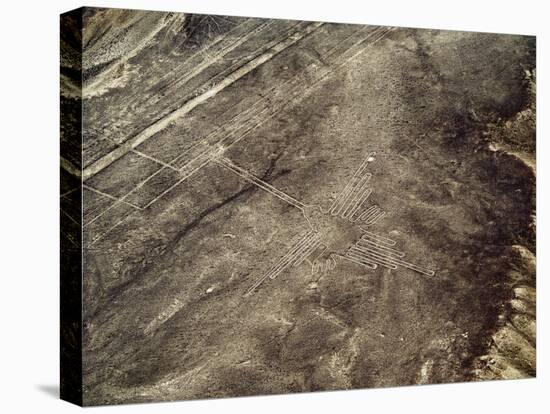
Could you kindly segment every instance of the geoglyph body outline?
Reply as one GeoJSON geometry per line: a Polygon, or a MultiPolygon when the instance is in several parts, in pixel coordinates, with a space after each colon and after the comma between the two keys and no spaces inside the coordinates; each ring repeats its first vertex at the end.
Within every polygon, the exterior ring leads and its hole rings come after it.
{"type": "Polygon", "coordinates": [[[375,204],[365,209],[363,207],[373,190],[368,185],[372,175],[367,169],[369,164],[375,161],[376,152],[369,152],[350,180],[333,202],[330,207],[325,210],[319,205],[307,205],[288,194],[260,179],[223,156],[223,151],[216,157],[213,161],[257,187],[271,194],[301,211],[309,227],[275,264],[246,291],[245,296],[249,295],[268,279],[274,279],[286,269],[299,266],[321,246],[322,250],[310,261],[312,273],[334,270],[337,263],[336,259],[343,259],[373,270],[382,267],[394,270],[401,266],[427,276],[435,276],[434,271],[403,260],[405,253],[399,250],[395,249],[396,241],[370,231],[364,228],[375,224],[387,214],[375,204]],[[323,263],[320,259],[328,250],[328,246],[323,241],[323,235],[316,220],[313,216],[312,211],[317,211],[325,217],[330,217],[334,220],[346,220],[354,224],[360,221],[361,237],[341,253],[334,251],[329,252],[323,263]]]}

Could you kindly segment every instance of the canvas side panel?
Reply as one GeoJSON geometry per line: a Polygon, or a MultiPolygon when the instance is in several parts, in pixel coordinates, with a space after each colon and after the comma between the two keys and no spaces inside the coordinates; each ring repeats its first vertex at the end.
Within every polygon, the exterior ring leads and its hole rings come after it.
{"type": "Polygon", "coordinates": [[[82,158],[81,121],[82,105],[81,93],[82,63],[82,8],[61,15],[60,20],[60,191],[60,248],[61,254],[60,273],[60,398],[75,404],[82,405],[82,227],[81,223],[82,211],[82,185],[81,178],[82,158]]]}

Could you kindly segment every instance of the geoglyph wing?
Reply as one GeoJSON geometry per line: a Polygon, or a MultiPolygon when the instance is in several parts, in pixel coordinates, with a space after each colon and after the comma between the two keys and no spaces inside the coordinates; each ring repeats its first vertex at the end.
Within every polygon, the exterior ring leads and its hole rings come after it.
{"type": "Polygon", "coordinates": [[[333,202],[327,211],[333,216],[338,216],[353,222],[361,222],[364,226],[372,225],[382,218],[386,214],[376,204],[365,210],[362,209],[365,202],[373,191],[368,185],[372,175],[367,170],[369,163],[374,161],[375,152],[369,152],[357,170],[342,191],[333,202]]]}
{"type": "Polygon", "coordinates": [[[348,249],[343,257],[348,260],[371,269],[375,269],[380,266],[390,269],[396,269],[400,266],[428,276],[433,276],[435,272],[429,269],[404,261],[405,253],[394,248],[396,242],[390,239],[368,231],[362,228],[363,233],[360,239],[348,249]]]}

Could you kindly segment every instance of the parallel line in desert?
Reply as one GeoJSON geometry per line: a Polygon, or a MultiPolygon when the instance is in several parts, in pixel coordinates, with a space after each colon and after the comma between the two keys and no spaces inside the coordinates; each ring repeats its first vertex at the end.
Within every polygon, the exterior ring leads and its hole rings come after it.
{"type": "Polygon", "coordinates": [[[357,192],[357,188],[359,184],[362,180],[366,180],[367,183],[373,175],[369,173],[364,174],[367,167],[373,154],[372,152],[369,152],[364,158],[361,164],[352,177],[344,189],[336,199],[330,209],[332,215],[337,215],[341,212],[343,207],[347,204],[349,199],[357,192]]]}
{"type": "Polygon", "coordinates": [[[350,250],[346,252],[346,256],[351,257],[358,259],[364,258],[364,260],[367,260],[377,264],[377,265],[392,269],[394,270],[397,269],[397,265],[389,262],[389,261],[384,259],[368,253],[360,252],[350,250]]]}
{"type": "MultiPolygon", "coordinates": [[[[137,212],[137,210],[133,210],[128,214],[126,215],[114,224],[107,229],[102,233],[92,238],[92,240],[86,247],[87,249],[91,248],[91,247],[102,239],[126,220],[137,212]]],[[[92,223],[86,223],[86,225],[90,224],[92,223]]]]}
{"type": "Polygon", "coordinates": [[[401,251],[387,247],[378,245],[375,243],[371,241],[363,239],[359,239],[356,243],[356,246],[361,248],[372,249],[382,252],[386,252],[387,254],[391,256],[393,255],[397,257],[402,258],[405,256],[405,253],[401,251]]]}
{"type": "Polygon", "coordinates": [[[355,257],[351,257],[347,255],[347,252],[346,255],[335,254],[335,256],[340,257],[344,259],[352,262],[366,267],[372,269],[370,270],[374,270],[378,268],[378,266],[376,263],[369,261],[365,259],[356,259],[355,257]]]}
{"type": "Polygon", "coordinates": [[[269,60],[288,47],[292,45],[322,25],[322,23],[313,23],[301,32],[298,32],[273,47],[268,51],[242,66],[218,84],[203,93],[188,101],[182,106],[151,125],[147,128],[124,143],[119,147],[84,169],[83,174],[83,180],[86,180],[112,163],[163,129],[175,120],[188,113],[193,109],[218,93],[248,73],[269,60]]]}
{"type": "MultiPolygon", "coordinates": [[[[201,153],[194,158],[200,158],[213,149],[207,145],[213,145],[215,139],[219,139],[222,134],[227,137],[233,135],[246,127],[248,122],[253,121],[257,118],[264,112],[274,106],[272,103],[273,99],[271,92],[278,90],[279,99],[284,105],[288,105],[288,93],[284,93],[288,90],[292,92],[296,90],[295,87],[303,85],[304,73],[313,70],[312,64],[300,75],[292,78],[280,84],[272,86],[268,91],[264,92],[263,96],[250,106],[244,111],[236,114],[228,121],[211,132],[206,136],[170,161],[170,164],[174,164],[183,157],[188,155],[194,150],[201,146],[201,153]],[[251,113],[255,116],[250,117],[251,113]]],[[[327,54],[331,55],[340,45],[331,49],[327,54]]],[[[357,32],[344,40],[341,44],[357,35],[357,32]]],[[[187,164],[193,164],[194,159],[191,159],[187,164]]],[[[381,29],[376,27],[373,33],[381,29]]]]}
{"type": "MultiPolygon", "coordinates": [[[[236,114],[228,121],[223,125],[218,127],[182,153],[175,157],[170,163],[173,164],[191,152],[198,147],[202,147],[202,152],[196,157],[200,157],[212,149],[209,145],[215,144],[215,142],[209,142],[219,138],[223,134],[226,138],[239,132],[247,126],[247,122],[255,121],[262,113],[272,107],[273,96],[270,94],[276,90],[280,96],[284,96],[284,101],[288,106],[288,96],[285,92],[286,90],[293,91],[294,87],[300,85],[303,81],[303,74],[295,76],[280,84],[276,84],[263,93],[261,98],[257,100],[245,110],[236,114]]],[[[304,72],[311,70],[311,66],[304,70],[304,72]]],[[[193,160],[187,162],[192,164],[193,160]]]]}
{"type": "Polygon", "coordinates": [[[396,242],[395,241],[388,238],[369,231],[363,228],[361,228],[361,229],[363,233],[361,237],[373,240],[378,243],[383,245],[390,246],[395,246],[396,242]]]}
{"type": "MultiPolygon", "coordinates": [[[[302,98],[307,95],[307,92],[328,76],[332,72],[333,72],[338,68],[344,65],[359,54],[356,51],[352,56],[352,57],[345,60],[335,67],[330,67],[326,68],[319,78],[304,90],[297,90],[295,94],[297,98],[298,97],[302,98]]],[[[362,173],[366,167],[367,157],[356,173],[357,175],[362,173]]],[[[344,53],[348,52],[357,46],[362,44],[366,39],[361,39],[360,41],[355,43],[351,48],[346,50],[344,53]]],[[[377,41],[384,37],[392,28],[386,30],[382,29],[382,34],[378,39],[374,40],[377,41]]],[[[244,137],[242,136],[236,140],[232,142],[227,147],[231,146],[244,137]]],[[[375,33],[377,29],[376,29],[366,37],[367,38],[375,33]]],[[[273,102],[270,102],[271,106],[274,107],[273,102]]],[[[360,192],[363,187],[361,186],[359,190],[360,192]]],[[[288,106],[288,101],[284,103],[288,106]]],[[[331,51],[337,48],[335,46],[331,51]]],[[[370,42],[369,46],[372,44],[370,42]]],[[[224,141],[228,139],[227,137],[224,141]]],[[[265,122],[265,119],[262,121],[265,122]]]]}
{"type": "Polygon", "coordinates": [[[66,197],[67,195],[71,194],[79,189],[81,189],[81,187],[79,186],[67,191],[64,193],[60,195],[60,198],[66,197]]]}
{"type": "Polygon", "coordinates": [[[110,199],[119,202],[126,204],[136,209],[141,210],[141,208],[140,207],[136,205],[116,197],[112,195],[92,187],[86,184],[83,184],[83,188],[110,199]]]}
{"type": "Polygon", "coordinates": [[[374,246],[366,245],[360,245],[356,244],[350,247],[349,251],[353,251],[356,253],[372,253],[377,254],[388,259],[401,258],[405,255],[400,252],[393,252],[380,249],[374,246]]]}
{"type": "Polygon", "coordinates": [[[297,241],[285,255],[260,278],[246,291],[245,296],[250,294],[258,287],[268,278],[275,279],[279,273],[283,271],[297,256],[302,249],[315,238],[316,234],[315,232],[308,231],[297,241]]]}
{"type": "MultiPolygon", "coordinates": [[[[128,108],[134,105],[147,105],[151,106],[160,101],[160,97],[166,88],[171,87],[175,87],[175,84],[184,83],[197,76],[210,66],[247,40],[252,36],[256,34],[273,23],[272,21],[264,22],[260,25],[253,19],[248,19],[234,28],[229,32],[204,48],[194,53],[190,56],[180,65],[181,67],[190,66],[192,69],[179,78],[155,91],[156,96],[160,96],[153,102],[151,102],[153,97],[149,93],[157,86],[169,78],[172,71],[162,77],[143,94],[137,94],[126,103],[128,108]],[[221,48],[216,56],[210,59],[205,59],[200,54],[205,52],[219,44],[222,43],[221,48]],[[195,58],[200,61],[194,65],[188,63],[195,58]],[[244,27],[244,35],[239,36],[239,32],[244,27]],[[250,23],[253,23],[252,28],[245,25],[250,23]],[[224,41],[228,39],[231,41],[228,45],[224,41]],[[233,39],[238,36],[236,41],[233,39]]],[[[242,62],[237,62],[230,67],[232,68],[238,66],[242,62]]],[[[203,91],[205,84],[209,84],[209,80],[199,88],[203,91]]],[[[153,123],[165,117],[164,113],[159,119],[154,120],[153,123]]],[[[111,140],[116,145],[121,145],[117,141],[111,140]]],[[[187,97],[188,100],[193,97],[187,97]]]]}
{"type": "MultiPolygon", "coordinates": [[[[228,125],[238,126],[238,128],[242,128],[242,120],[247,118],[246,117],[250,114],[255,112],[260,104],[265,103],[266,99],[262,97],[244,111],[236,114],[228,121],[211,132],[206,136],[186,150],[170,162],[173,163],[182,157],[190,153],[194,149],[199,146],[205,146],[205,142],[209,141],[209,138],[218,136],[220,133],[227,134],[228,125]]],[[[269,93],[291,82],[296,83],[296,76],[280,84],[273,86],[266,91],[264,91],[264,96],[269,96],[269,93]]],[[[211,148],[206,147],[206,151],[211,148]]],[[[291,33],[290,29],[287,33],[291,33]]],[[[232,109],[227,110],[231,111],[232,109]]]]}
{"type": "Polygon", "coordinates": [[[309,255],[315,251],[320,244],[320,242],[317,238],[316,241],[313,243],[296,258],[292,263],[293,266],[296,267],[300,265],[309,255]]]}
{"type": "MultiPolygon", "coordinates": [[[[394,30],[392,27],[388,28],[382,28],[378,27],[362,39],[356,42],[352,47],[352,48],[360,46],[362,44],[371,37],[378,35],[375,39],[368,43],[363,49],[356,52],[349,58],[339,64],[335,68],[331,68],[330,70],[323,74],[323,76],[311,85],[307,90],[312,90],[314,86],[323,80],[333,71],[345,65],[351,60],[357,56],[362,53],[368,48],[385,37],[388,33],[394,30]]],[[[205,161],[200,164],[201,165],[188,174],[187,174],[175,184],[165,191],[159,196],[155,198],[143,208],[145,209],[167,193],[182,182],[184,181],[195,172],[210,161],[212,157],[208,157],[205,161]]],[[[296,42],[322,25],[322,23],[316,23],[311,26],[308,26],[308,31],[305,33],[297,34],[297,36],[293,37],[293,41],[288,46],[296,42]]],[[[145,184],[163,169],[161,169],[154,173],[149,177],[139,184],[136,187],[123,197],[124,198],[128,196],[133,192],[140,188],[145,184]]],[[[174,117],[169,119],[170,120],[164,119],[162,120],[165,125],[169,124],[175,118],[180,117],[174,115],[174,117]]],[[[225,149],[234,144],[240,141],[244,136],[241,136],[235,140],[225,147],[225,149]]],[[[265,118],[260,124],[253,127],[248,130],[245,134],[245,136],[250,132],[267,120],[265,118]]],[[[124,217],[116,224],[111,228],[107,231],[110,231],[120,224],[122,222],[128,218],[124,217]]],[[[298,91],[297,95],[298,94],[304,95],[304,91],[298,91]]],[[[181,155],[169,163],[173,164],[181,155]]],[[[265,60],[265,61],[269,60],[271,57],[280,52],[277,52],[270,57],[265,60]]],[[[111,206],[105,211],[101,215],[105,213],[108,210],[115,206],[111,206]]],[[[183,107],[177,110],[183,112],[183,107]]],[[[155,130],[150,136],[154,135],[157,131],[155,130]]],[[[268,119],[273,117],[276,114],[272,114],[268,119]]],[[[139,145],[142,141],[134,145],[136,146],[139,145]]],[[[330,50],[332,51],[338,47],[336,47],[330,50]]],[[[223,145],[225,139],[221,141],[223,145]]],[[[260,56],[261,59],[265,54],[260,56]]],[[[142,139],[144,140],[149,137],[142,139]]],[[[154,125],[150,127],[151,129],[154,125]]]]}
{"type": "MultiPolygon", "coordinates": [[[[240,132],[241,136],[234,143],[244,138],[244,134],[239,130],[246,128],[248,123],[255,121],[266,111],[283,107],[289,106],[292,95],[299,96],[314,87],[315,85],[306,86],[303,91],[299,87],[303,88],[304,80],[316,67],[310,64],[301,74],[290,79],[278,85],[275,85],[265,92],[263,96],[250,106],[244,111],[235,115],[234,117],[223,125],[217,128],[181,154],[175,157],[169,164],[173,164],[183,157],[187,155],[198,147],[202,147],[202,151],[196,158],[204,156],[207,152],[213,150],[208,145],[214,145],[213,139],[219,139],[222,134],[226,135],[223,140],[216,142],[219,144],[230,139],[231,136],[240,132]],[[271,94],[273,91],[277,91],[278,105],[273,102],[274,98],[271,94]]],[[[345,45],[348,40],[358,36],[368,28],[364,28],[359,31],[349,36],[328,52],[325,58],[329,58],[336,54],[337,49],[345,45]]],[[[353,47],[363,42],[378,31],[383,31],[378,27],[366,36],[368,37],[362,37],[360,41],[351,46],[353,47]]],[[[329,67],[325,72],[325,76],[336,68],[329,67]]],[[[260,121],[259,125],[271,118],[271,116],[260,121]]],[[[191,164],[195,161],[193,159],[187,162],[191,164]]],[[[344,53],[348,50],[349,49],[344,49],[344,53]]],[[[250,132],[249,128],[246,133],[250,132]]]]}
{"type": "MultiPolygon", "coordinates": [[[[251,38],[272,25],[274,21],[268,21],[258,25],[256,21],[251,20],[247,23],[253,23],[249,30],[245,30],[241,36],[236,29],[234,33],[228,33],[220,40],[226,40],[229,38],[233,42],[226,44],[226,42],[221,45],[219,50],[212,51],[209,59],[203,56],[211,49],[215,49],[213,45],[209,48],[196,52],[182,64],[180,69],[186,73],[182,76],[180,76],[155,91],[155,96],[146,93],[144,97],[138,96],[132,100],[132,104],[144,104],[151,105],[151,99],[155,98],[154,104],[160,101],[163,93],[168,88],[177,88],[185,84],[202,73],[221,59],[251,38]],[[190,66],[191,70],[185,71],[186,66],[190,66]],[[197,62],[191,62],[196,58],[197,62]]],[[[227,68],[205,81],[194,91],[196,96],[202,93],[214,84],[214,80],[228,75],[236,68],[243,64],[242,61],[237,61],[227,68]]],[[[170,77],[166,75],[159,81],[154,84],[158,85],[170,77]]],[[[193,94],[191,93],[184,99],[191,99],[193,94]]],[[[155,87],[150,87],[147,92],[151,91],[155,87]]],[[[160,120],[166,115],[161,114],[160,120]]],[[[246,23],[243,23],[237,27],[239,28],[246,23]]],[[[265,49],[262,44],[261,50],[265,49]]]]}
{"type": "Polygon", "coordinates": [[[346,212],[346,218],[350,218],[348,219],[353,222],[354,221],[354,217],[356,213],[362,206],[372,193],[372,189],[370,188],[364,188],[366,189],[356,196],[354,203],[351,207],[351,209],[348,215],[348,212],[346,212]]]}
{"type": "Polygon", "coordinates": [[[316,234],[313,232],[308,232],[305,236],[300,239],[297,243],[293,245],[289,251],[273,266],[270,269],[264,276],[273,279],[287,266],[296,258],[300,251],[301,251],[314,239],[316,234]]]}
{"type": "MultiPolygon", "coordinates": [[[[175,119],[186,114],[192,109],[210,97],[215,95],[224,88],[267,61],[283,50],[292,45],[322,25],[322,23],[316,23],[308,26],[303,32],[296,32],[290,37],[276,45],[267,52],[244,65],[221,83],[213,90],[207,92],[199,96],[200,101],[192,100],[160,121],[154,124],[132,139],[110,153],[110,156],[105,156],[97,161],[88,172],[84,172],[84,179],[88,178],[105,167],[130,151],[162,129],[175,119]]],[[[146,208],[163,195],[182,182],[199,169],[210,161],[210,157],[208,157],[205,162],[200,163],[198,167],[194,169],[188,174],[180,170],[183,176],[180,180],[143,208],[146,208]]],[[[131,194],[142,187],[151,179],[162,171],[164,167],[152,174],[121,198],[122,201],[131,194]]],[[[113,205],[102,212],[88,223],[89,225],[115,206],[113,205]]],[[[172,164],[179,158],[179,156],[169,163],[172,164]]],[[[200,154],[197,159],[204,154],[200,154]]]]}
{"type": "Polygon", "coordinates": [[[65,209],[60,208],[61,213],[62,213],[68,218],[75,224],[79,226],[80,226],[80,223],[69,214],[65,211],[63,210],[65,209]]]}
{"type": "Polygon", "coordinates": [[[371,252],[365,251],[359,251],[351,249],[346,253],[354,254],[360,256],[364,256],[376,262],[382,266],[392,269],[397,269],[397,263],[393,263],[391,259],[385,256],[371,252]]]}
{"type": "MultiPolygon", "coordinates": [[[[245,57],[245,59],[239,59],[226,68],[224,68],[221,72],[216,74],[207,80],[199,90],[205,87],[205,85],[210,85],[216,83],[216,79],[222,78],[229,75],[235,69],[242,65],[242,61],[247,59],[252,60],[281,41],[289,37],[297,28],[303,26],[303,23],[298,23],[289,28],[270,41],[262,45],[255,51],[245,57]]],[[[203,67],[205,69],[221,59],[221,58],[241,45],[255,35],[269,28],[275,22],[271,21],[261,25],[257,28],[238,38],[234,45],[233,43],[230,48],[224,49],[217,55],[213,58],[210,59],[209,65],[203,67]]],[[[166,85],[164,89],[161,92],[168,87],[178,87],[179,84],[184,84],[194,77],[203,72],[203,69],[192,76],[185,75],[178,80],[174,81],[172,85],[166,85]]]]}
{"type": "MultiPolygon", "coordinates": [[[[207,80],[203,82],[202,86],[193,91],[194,96],[189,95],[186,99],[191,99],[195,96],[199,95],[213,85],[217,84],[221,80],[230,74],[237,68],[242,65],[244,58],[236,61],[235,62],[207,80]]],[[[246,56],[246,59],[252,60],[295,32],[297,27],[302,27],[304,22],[300,22],[287,29],[286,31],[265,44],[263,44],[258,49],[246,56]]],[[[186,151],[191,151],[196,146],[201,144],[201,142],[191,145],[186,151]]],[[[245,36],[247,41],[251,36],[251,32],[245,36]]],[[[177,88],[178,86],[174,84],[172,87],[177,88]]],[[[190,80],[192,77],[188,77],[186,81],[190,80]]],[[[173,83],[181,83],[181,81],[176,81],[173,83]]],[[[151,100],[148,96],[144,99],[151,100]]],[[[234,48],[224,53],[225,54],[234,49],[234,48]]],[[[159,118],[164,118],[164,114],[159,118]]],[[[158,93],[163,92],[160,89],[158,93]]],[[[198,76],[201,73],[197,73],[198,76]]]]}
{"type": "Polygon", "coordinates": [[[231,171],[245,180],[255,185],[285,202],[303,211],[305,207],[304,204],[288,194],[280,190],[266,182],[260,179],[244,169],[236,165],[230,160],[224,157],[218,157],[213,159],[213,161],[224,167],[228,168],[231,171]]]}
{"type": "MultiPolygon", "coordinates": [[[[311,93],[317,85],[326,79],[329,75],[349,62],[351,58],[340,63],[334,67],[328,67],[319,71],[317,78],[314,82],[302,89],[296,87],[291,96],[280,94],[279,99],[281,101],[279,106],[274,104],[273,100],[268,101],[269,104],[258,114],[252,119],[257,118],[259,114],[262,114],[266,111],[271,110],[272,112],[267,116],[251,127],[238,137],[234,138],[230,136],[217,143],[218,147],[225,150],[234,145],[246,137],[250,133],[272,118],[283,108],[290,107],[303,99],[311,93]]],[[[356,47],[364,42],[369,37],[373,35],[371,32],[367,37],[355,43],[354,47],[356,47]]],[[[302,82],[302,77],[297,77],[294,83],[302,82]]],[[[316,69],[311,65],[306,70],[316,69]]],[[[380,40],[384,36],[380,36],[376,41],[380,40]]],[[[392,30],[390,28],[386,33],[392,30]]],[[[356,52],[353,57],[357,56],[356,52]]],[[[344,53],[349,51],[349,49],[344,52],[344,53]]],[[[370,42],[369,46],[373,44],[370,42]]],[[[289,83],[290,81],[285,82],[289,83]]]]}
{"type": "MultiPolygon", "coordinates": [[[[192,149],[201,146],[204,148],[200,154],[188,162],[179,170],[182,176],[178,181],[150,201],[143,209],[145,209],[183,182],[225,150],[246,137],[247,135],[277,114],[280,109],[294,105],[296,100],[301,100],[310,92],[322,81],[328,77],[332,72],[348,63],[351,59],[357,56],[357,52],[352,57],[334,67],[326,68],[313,83],[302,90],[298,89],[294,90],[290,98],[283,93],[280,93],[280,105],[275,105],[272,100],[261,98],[247,110],[242,113],[236,115],[229,123],[237,126],[237,129],[217,143],[217,147],[210,147],[205,141],[218,136],[221,132],[225,132],[224,127],[220,127],[196,144],[192,149]],[[241,129],[247,126],[247,122],[254,121],[262,114],[271,109],[271,114],[250,127],[233,140],[232,137],[241,129]],[[250,113],[258,110],[262,103],[266,104],[263,109],[255,113],[253,117],[247,120],[242,120],[250,113]]],[[[369,46],[382,38],[393,29],[376,28],[369,34],[353,44],[352,49],[357,47],[376,34],[382,32],[382,35],[377,38],[372,42],[367,45],[369,46]]],[[[291,86],[291,91],[293,85],[303,83],[303,76],[298,76],[287,81],[280,86],[291,86]]],[[[184,155],[189,154],[190,150],[174,158],[170,163],[172,165],[176,162],[184,155]]],[[[150,177],[140,184],[140,187],[151,178],[150,177]]],[[[310,64],[309,70],[314,69],[310,64]]],[[[334,47],[331,52],[339,48],[334,47]]],[[[160,170],[152,175],[153,176],[160,172],[160,170]]],[[[350,51],[347,48],[344,53],[350,51]]],[[[271,89],[278,88],[276,86],[271,89]]]]}
{"type": "MultiPolygon", "coordinates": [[[[229,140],[229,137],[220,142],[220,145],[227,149],[240,141],[249,133],[277,114],[279,110],[285,107],[294,105],[306,97],[323,81],[328,78],[328,76],[348,63],[352,59],[348,59],[333,67],[328,67],[320,70],[321,75],[311,84],[300,90],[299,88],[295,90],[293,96],[285,101],[284,101],[280,95],[281,103],[281,107],[271,113],[268,117],[264,119],[258,124],[254,126],[246,132],[246,135],[239,137],[227,144],[223,141],[229,140]]],[[[364,42],[370,35],[356,43],[353,47],[355,47],[364,42]]],[[[271,105],[266,109],[271,109],[276,105],[271,105]]],[[[315,69],[315,66],[311,66],[307,69],[315,69]]],[[[368,46],[370,46],[374,43],[369,43],[368,46]]],[[[354,56],[357,56],[357,52],[354,56]]],[[[377,42],[380,38],[376,40],[377,42]]]]}
{"type": "MultiPolygon", "coordinates": [[[[429,276],[434,276],[435,272],[431,270],[422,267],[399,259],[391,257],[372,251],[361,251],[361,254],[371,257],[373,260],[377,260],[385,263],[381,265],[389,268],[394,269],[394,266],[401,266],[429,276]]],[[[360,254],[354,249],[355,246],[350,248],[350,252],[353,248],[355,253],[356,254],[360,254]]]]}
{"type": "MultiPolygon", "coordinates": [[[[187,72],[182,76],[177,77],[171,84],[175,84],[190,79],[193,73],[198,73],[198,68],[205,68],[212,64],[243,43],[251,37],[272,24],[272,21],[263,22],[260,24],[253,19],[248,19],[236,26],[213,42],[208,44],[205,48],[198,50],[182,62],[179,66],[181,68],[192,68],[190,72],[187,72]],[[210,51],[215,56],[211,60],[205,59],[203,55],[210,51]],[[192,62],[197,59],[199,62],[192,62]],[[240,32],[244,28],[243,34],[240,32]]],[[[171,72],[160,78],[156,84],[159,84],[170,78],[171,72]]],[[[157,90],[162,93],[168,85],[157,90]]]]}
{"type": "Polygon", "coordinates": [[[362,200],[362,196],[366,193],[370,194],[369,187],[368,187],[370,179],[373,176],[370,174],[365,174],[362,178],[353,189],[354,190],[347,199],[347,200],[342,206],[342,210],[340,216],[345,219],[349,217],[352,210],[355,211],[360,206],[355,207],[357,202],[362,200]]]}
{"type": "Polygon", "coordinates": [[[70,233],[61,231],[63,232],[60,233],[65,236],[68,241],[74,246],[79,249],[80,249],[81,246],[73,239],[73,237],[70,233]]]}
{"type": "MultiPolygon", "coordinates": [[[[189,161],[179,170],[183,177],[143,207],[145,209],[169,192],[215,158],[218,154],[246,137],[247,135],[277,114],[279,110],[295,103],[296,98],[302,98],[315,87],[318,82],[316,82],[305,90],[295,90],[290,93],[294,95],[289,98],[286,94],[280,93],[280,105],[275,105],[271,99],[261,98],[253,105],[243,112],[238,114],[230,121],[223,126],[219,127],[183,153],[174,158],[170,163],[172,165],[184,156],[187,155],[195,149],[202,146],[201,152],[189,161]],[[217,143],[217,147],[210,146],[205,142],[214,138],[219,138],[219,135],[227,134],[228,125],[233,125],[237,128],[227,136],[217,143]],[[258,121],[261,114],[272,109],[271,115],[258,121]],[[251,127],[247,125],[252,121],[257,121],[251,127]],[[232,137],[240,132],[240,135],[231,141],[232,137]],[[253,116],[248,119],[245,118],[253,112],[253,116]],[[239,130],[248,127],[244,133],[239,130]],[[264,104],[262,109],[257,109],[264,104]]],[[[271,88],[271,90],[285,86],[289,86],[291,91],[293,84],[300,84],[303,79],[298,76],[287,81],[282,84],[271,88]]],[[[333,70],[331,69],[322,76],[326,77],[333,70]]]]}
{"type": "Polygon", "coordinates": [[[146,209],[173,189],[186,180],[192,175],[210,162],[211,158],[206,155],[201,158],[197,158],[192,161],[195,162],[199,160],[199,164],[190,171],[179,171],[181,176],[179,180],[163,191],[146,204],[142,209],[146,209]]]}
{"type": "Polygon", "coordinates": [[[373,225],[381,219],[386,215],[386,212],[381,210],[380,207],[375,205],[373,210],[371,211],[370,209],[360,215],[355,221],[361,221],[362,223],[360,224],[367,226],[373,225]]]}
{"type": "Polygon", "coordinates": [[[370,217],[374,215],[378,212],[381,211],[379,206],[375,205],[373,205],[366,210],[362,212],[359,216],[355,217],[354,218],[355,212],[355,210],[350,216],[350,221],[354,223],[360,220],[365,221],[370,217]]]}
{"type": "Polygon", "coordinates": [[[150,160],[161,165],[166,168],[170,169],[176,172],[179,172],[179,170],[171,165],[160,160],[156,158],[144,153],[134,149],[130,151],[139,156],[150,160]]]}
{"type": "Polygon", "coordinates": [[[307,252],[312,245],[316,246],[321,236],[318,233],[312,232],[312,237],[309,238],[306,243],[302,245],[299,249],[295,250],[292,255],[291,254],[286,262],[277,267],[276,271],[275,271],[269,275],[269,278],[273,280],[283,271],[289,266],[293,264],[297,259],[303,256],[305,252],[307,252]]]}
{"type": "Polygon", "coordinates": [[[359,178],[368,164],[369,156],[365,157],[358,169],[354,173],[352,177],[347,183],[343,190],[337,196],[328,211],[334,216],[338,215],[341,209],[343,204],[348,200],[349,194],[353,192],[353,189],[357,182],[361,178],[359,178]]]}

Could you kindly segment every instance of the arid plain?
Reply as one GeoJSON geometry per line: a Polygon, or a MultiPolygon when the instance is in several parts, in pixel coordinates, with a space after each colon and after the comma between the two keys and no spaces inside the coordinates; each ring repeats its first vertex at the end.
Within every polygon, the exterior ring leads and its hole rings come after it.
{"type": "MultiPolygon", "coordinates": [[[[68,171],[82,164],[83,292],[83,366],[84,404],[89,405],[379,387],[535,376],[535,39],[527,36],[121,10],[84,8],[82,38],[62,37],[62,104],[69,108],[80,92],[71,70],[78,43],[82,43],[82,159],[61,162],[68,171]]],[[[74,181],[67,179],[60,204],[66,215],[76,218],[74,181]]]]}

